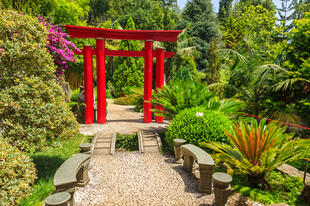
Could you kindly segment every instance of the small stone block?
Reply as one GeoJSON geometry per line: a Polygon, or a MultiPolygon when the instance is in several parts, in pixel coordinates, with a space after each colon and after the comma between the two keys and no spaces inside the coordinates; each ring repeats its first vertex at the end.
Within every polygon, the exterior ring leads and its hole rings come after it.
{"type": "Polygon", "coordinates": [[[46,206],[67,206],[69,199],[70,201],[71,195],[67,192],[59,192],[61,193],[57,193],[53,194],[47,198],[46,198],[45,202],[46,206]]]}
{"type": "Polygon", "coordinates": [[[176,146],[180,146],[186,142],[184,139],[173,139],[175,147],[176,146]]]}
{"type": "Polygon", "coordinates": [[[221,188],[225,188],[228,187],[232,180],[232,177],[229,175],[225,173],[219,172],[212,174],[213,180],[213,184],[217,187],[221,188]]]}
{"type": "Polygon", "coordinates": [[[90,143],[81,143],[79,146],[82,151],[85,152],[90,151],[92,146],[92,144],[90,143]]]}

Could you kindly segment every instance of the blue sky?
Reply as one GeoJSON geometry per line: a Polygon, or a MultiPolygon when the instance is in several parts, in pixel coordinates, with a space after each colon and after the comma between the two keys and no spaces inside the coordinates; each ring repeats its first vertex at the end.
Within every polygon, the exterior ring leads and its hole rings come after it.
{"type": "MultiPolygon", "coordinates": [[[[218,12],[219,0],[211,0],[213,5],[213,8],[216,13],[218,12]]],[[[178,0],[178,6],[182,9],[185,5],[188,0],[178,0]]],[[[273,0],[277,7],[280,8],[281,6],[281,4],[279,0],[273,0]]]]}

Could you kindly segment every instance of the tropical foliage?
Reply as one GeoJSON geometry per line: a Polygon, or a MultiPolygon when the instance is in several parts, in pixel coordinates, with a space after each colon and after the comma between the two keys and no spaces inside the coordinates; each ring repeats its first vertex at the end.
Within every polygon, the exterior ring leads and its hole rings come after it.
{"type": "Polygon", "coordinates": [[[218,152],[215,157],[217,162],[223,162],[232,172],[237,174],[239,173],[247,175],[249,182],[257,187],[266,187],[266,177],[272,171],[286,162],[301,159],[307,156],[310,145],[310,141],[308,140],[293,139],[293,134],[284,133],[287,129],[274,121],[267,124],[266,118],[258,123],[256,120],[252,120],[250,124],[242,122],[233,124],[230,131],[225,132],[233,145],[228,144],[211,142],[207,143],[202,143],[202,145],[215,151],[218,152]]]}

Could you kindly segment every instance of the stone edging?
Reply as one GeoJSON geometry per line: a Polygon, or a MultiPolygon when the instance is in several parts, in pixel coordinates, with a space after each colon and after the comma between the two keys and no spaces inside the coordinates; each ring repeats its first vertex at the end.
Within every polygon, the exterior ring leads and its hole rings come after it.
{"type": "Polygon", "coordinates": [[[100,131],[98,131],[95,136],[92,140],[92,146],[91,151],[91,155],[93,155],[94,151],[95,144],[100,133],[100,131]]]}
{"type": "Polygon", "coordinates": [[[115,150],[116,138],[117,133],[114,131],[113,133],[111,145],[110,148],[111,146],[110,150],[110,154],[113,155],[115,154],[115,150]]]}
{"type": "Polygon", "coordinates": [[[140,131],[139,129],[137,133],[138,137],[139,151],[140,153],[144,153],[144,147],[143,142],[141,129],[140,131]]]}

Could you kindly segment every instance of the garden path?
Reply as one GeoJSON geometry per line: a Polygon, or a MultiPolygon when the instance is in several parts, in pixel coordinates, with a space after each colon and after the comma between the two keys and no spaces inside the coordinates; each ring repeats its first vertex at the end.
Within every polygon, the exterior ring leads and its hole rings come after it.
{"type": "MultiPolygon", "coordinates": [[[[198,192],[198,182],[195,176],[184,171],[181,165],[173,164],[173,156],[169,155],[162,155],[158,153],[149,153],[141,154],[138,152],[116,152],[115,155],[93,155],[91,159],[89,173],[90,181],[85,187],[77,188],[74,196],[75,200],[75,205],[79,206],[90,205],[173,205],[200,205],[211,206],[214,200],[214,195],[203,194],[198,192]]],[[[143,114],[134,112],[132,106],[124,106],[116,105],[110,100],[108,100],[108,123],[104,125],[81,125],[81,131],[85,134],[93,134],[99,131],[107,132],[116,131],[123,133],[130,133],[135,132],[139,129],[151,129],[158,130],[166,128],[167,124],[158,124],[154,123],[148,124],[143,124],[143,114]]],[[[234,193],[229,199],[228,205],[262,205],[248,200],[234,193]]]]}
{"type": "Polygon", "coordinates": [[[94,135],[99,131],[103,131],[106,133],[113,133],[114,130],[120,133],[127,134],[136,132],[140,129],[153,130],[164,130],[167,126],[167,120],[162,124],[158,124],[153,121],[153,123],[143,123],[143,113],[135,112],[133,111],[134,106],[130,106],[118,105],[114,104],[112,99],[107,99],[107,124],[94,124],[90,125],[82,124],[80,126],[80,133],[87,135],[94,135]]]}

